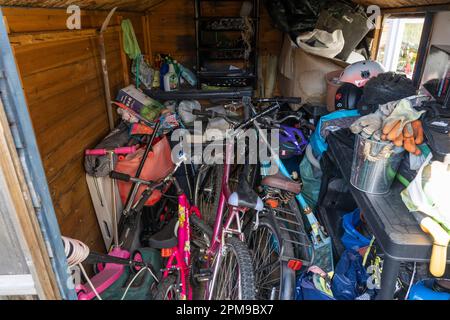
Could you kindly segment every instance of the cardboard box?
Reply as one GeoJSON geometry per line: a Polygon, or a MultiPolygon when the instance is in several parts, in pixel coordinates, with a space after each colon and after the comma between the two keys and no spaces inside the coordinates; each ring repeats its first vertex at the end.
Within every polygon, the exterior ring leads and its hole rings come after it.
{"type": "Polygon", "coordinates": [[[149,97],[139,90],[133,85],[127,87],[120,90],[117,96],[116,101],[120,102],[129,107],[135,111],[139,113],[142,107],[146,106],[155,105],[159,105],[159,102],[149,97]]]}

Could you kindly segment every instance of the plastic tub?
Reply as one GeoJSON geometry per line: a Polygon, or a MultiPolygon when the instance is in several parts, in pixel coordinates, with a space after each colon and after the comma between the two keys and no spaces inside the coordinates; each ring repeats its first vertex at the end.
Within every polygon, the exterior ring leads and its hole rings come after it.
{"type": "Polygon", "coordinates": [[[405,149],[396,147],[390,142],[369,140],[357,134],[355,144],[350,182],[357,189],[370,194],[384,194],[388,193],[397,173],[399,167],[403,159],[405,149]]]}
{"type": "Polygon", "coordinates": [[[327,90],[327,108],[329,112],[331,112],[335,111],[335,103],[336,95],[337,91],[342,84],[339,80],[341,74],[342,74],[343,70],[337,70],[326,74],[327,90]]]}

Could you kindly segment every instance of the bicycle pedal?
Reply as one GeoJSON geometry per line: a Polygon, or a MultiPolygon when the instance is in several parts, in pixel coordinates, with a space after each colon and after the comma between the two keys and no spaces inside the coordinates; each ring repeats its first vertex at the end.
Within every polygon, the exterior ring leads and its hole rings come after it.
{"type": "Polygon", "coordinates": [[[211,280],[211,277],[195,276],[196,281],[200,283],[207,282],[211,280]]]}
{"type": "Polygon", "coordinates": [[[212,273],[210,269],[201,269],[200,268],[199,273],[195,274],[194,277],[198,282],[205,282],[211,280],[212,273]]]}

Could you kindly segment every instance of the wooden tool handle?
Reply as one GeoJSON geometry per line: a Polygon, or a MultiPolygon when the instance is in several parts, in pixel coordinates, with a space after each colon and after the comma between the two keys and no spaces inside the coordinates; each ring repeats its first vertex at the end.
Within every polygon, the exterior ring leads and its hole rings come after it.
{"type": "Polygon", "coordinates": [[[430,234],[433,238],[434,242],[433,243],[432,253],[430,261],[430,271],[434,277],[442,277],[445,273],[447,254],[447,249],[450,239],[450,235],[435,221],[429,217],[426,218],[422,219],[420,225],[423,231],[430,234]]]}
{"type": "Polygon", "coordinates": [[[433,245],[430,263],[430,271],[433,276],[438,277],[442,277],[444,274],[446,269],[447,251],[447,247],[449,246],[445,246],[434,243],[433,245]]]}

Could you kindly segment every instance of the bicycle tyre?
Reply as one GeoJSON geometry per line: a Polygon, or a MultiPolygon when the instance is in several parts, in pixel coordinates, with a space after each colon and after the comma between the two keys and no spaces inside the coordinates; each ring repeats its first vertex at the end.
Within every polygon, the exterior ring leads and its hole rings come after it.
{"type": "Polygon", "coordinates": [[[200,173],[196,181],[194,203],[199,209],[206,224],[211,227],[214,225],[220,198],[222,178],[224,173],[224,165],[203,165],[200,170],[200,173]],[[212,198],[212,202],[208,202],[203,194],[205,191],[205,183],[209,185],[207,186],[211,189],[210,194],[212,198]],[[212,180],[205,181],[205,179],[210,179],[212,180]]]}
{"type": "Polygon", "coordinates": [[[191,226],[194,229],[193,232],[194,235],[198,235],[203,234],[201,235],[206,236],[209,243],[207,246],[211,243],[212,235],[213,237],[213,232],[212,228],[208,225],[207,225],[205,221],[194,214],[190,216],[190,220],[191,226]]]}
{"type": "MultiPolygon", "coordinates": [[[[214,285],[214,288],[211,296],[213,300],[255,300],[256,296],[255,281],[251,255],[249,250],[245,244],[242,241],[235,237],[230,237],[225,240],[226,252],[224,256],[222,256],[220,260],[221,264],[217,269],[217,275],[218,277],[214,285]],[[237,285],[238,289],[237,291],[238,296],[229,294],[220,290],[223,289],[220,280],[226,280],[226,277],[231,278],[238,281],[237,285]],[[231,272],[226,272],[226,270],[221,270],[231,253],[234,256],[238,273],[237,277],[233,277],[235,268],[231,269],[231,272]]],[[[215,262],[213,265],[213,270],[215,270],[215,262]]]]}
{"type": "Polygon", "coordinates": [[[294,247],[287,232],[281,229],[277,221],[270,214],[260,215],[258,229],[249,231],[248,242],[248,246],[252,253],[254,271],[255,273],[255,283],[257,291],[257,300],[293,300],[295,295],[295,280],[296,274],[294,270],[288,267],[288,262],[281,260],[281,253],[285,256],[294,258],[294,247]],[[271,286],[264,288],[265,284],[261,281],[269,274],[274,282],[271,286]],[[274,247],[272,251],[263,244],[263,240],[266,244],[269,239],[274,247]],[[267,266],[273,265],[276,267],[267,271],[267,266]],[[279,278],[277,282],[277,263],[279,267],[279,278]],[[259,264],[262,260],[264,265],[259,264]],[[278,253],[276,247],[278,244],[278,253]]]}
{"type": "Polygon", "coordinates": [[[181,296],[179,292],[176,291],[178,290],[172,291],[173,295],[173,297],[169,296],[169,292],[175,288],[177,284],[177,277],[174,275],[170,275],[166,278],[162,279],[156,288],[156,292],[154,296],[155,301],[156,300],[181,300],[181,296]]]}

